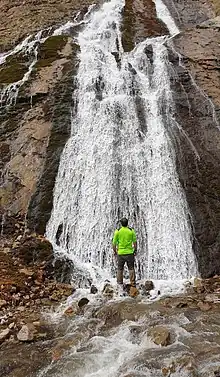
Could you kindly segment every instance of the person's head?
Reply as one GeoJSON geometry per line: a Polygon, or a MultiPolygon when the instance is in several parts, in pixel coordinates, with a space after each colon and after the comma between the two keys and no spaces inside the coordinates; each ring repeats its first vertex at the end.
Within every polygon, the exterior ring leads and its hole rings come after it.
{"type": "Polygon", "coordinates": [[[122,226],[125,227],[129,226],[128,225],[128,219],[126,218],[122,218],[120,221],[122,226]]]}

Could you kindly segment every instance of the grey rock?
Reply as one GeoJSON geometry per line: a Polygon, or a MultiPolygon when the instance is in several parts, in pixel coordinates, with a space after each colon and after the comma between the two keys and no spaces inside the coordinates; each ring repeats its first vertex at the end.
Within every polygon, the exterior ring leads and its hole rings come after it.
{"type": "Polygon", "coordinates": [[[34,327],[33,325],[27,324],[28,325],[23,325],[21,329],[18,333],[17,335],[17,339],[22,342],[32,341],[34,338],[34,327]]]}
{"type": "Polygon", "coordinates": [[[98,291],[97,287],[93,285],[91,285],[90,292],[92,294],[96,294],[98,291]]]}
{"type": "Polygon", "coordinates": [[[3,330],[0,332],[0,344],[2,342],[9,337],[10,333],[10,329],[7,328],[3,330]]]}

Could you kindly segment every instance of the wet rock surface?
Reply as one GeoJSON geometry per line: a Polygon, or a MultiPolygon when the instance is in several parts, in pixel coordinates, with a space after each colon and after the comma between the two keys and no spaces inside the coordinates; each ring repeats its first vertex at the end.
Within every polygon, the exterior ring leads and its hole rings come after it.
{"type": "Polygon", "coordinates": [[[220,210],[219,193],[220,181],[218,171],[220,158],[219,147],[220,91],[220,81],[218,59],[220,52],[219,47],[220,29],[214,26],[217,21],[214,19],[199,25],[195,28],[187,30],[175,37],[174,44],[170,53],[179,80],[173,79],[173,87],[177,118],[185,134],[180,131],[178,135],[177,148],[178,152],[177,157],[178,169],[181,181],[186,194],[192,216],[191,220],[195,238],[194,250],[197,257],[199,270],[203,277],[214,276],[220,272],[219,243],[219,222],[220,210]],[[179,63],[179,56],[173,51],[175,50],[182,55],[182,63],[179,63]]]}
{"type": "Polygon", "coordinates": [[[54,0],[50,0],[46,2],[43,0],[38,1],[26,0],[22,2],[18,1],[2,0],[0,5],[1,21],[1,35],[0,51],[1,53],[15,45],[27,36],[36,32],[44,28],[47,28],[56,24],[60,25],[70,20],[73,20],[77,13],[77,12],[86,8],[94,2],[86,0],[71,1],[67,0],[62,1],[62,5],[59,1],[54,0]]]}
{"type": "MultiPolygon", "coordinates": [[[[151,372],[156,376],[171,376],[180,373],[184,376],[213,377],[219,373],[220,364],[219,360],[220,340],[219,324],[220,294],[220,279],[217,275],[215,278],[206,280],[196,279],[189,289],[188,293],[173,297],[165,297],[158,301],[152,302],[139,295],[135,298],[125,298],[114,300],[107,300],[102,293],[97,296],[95,301],[86,305],[83,311],[78,307],[78,298],[73,299],[71,306],[61,309],[59,319],[55,327],[60,329],[58,333],[54,332],[49,341],[43,342],[45,329],[39,330],[40,323],[35,321],[31,324],[25,324],[20,328],[24,334],[20,340],[19,357],[25,357],[28,353],[36,356],[29,361],[25,362],[26,372],[13,354],[15,345],[6,339],[0,349],[1,360],[0,365],[1,371],[8,370],[9,376],[17,377],[18,369],[13,367],[19,364],[24,377],[34,376],[47,365],[52,364],[43,372],[46,377],[53,376],[54,373],[64,373],[71,368],[77,376],[85,374],[88,367],[92,374],[99,371],[103,361],[103,352],[109,355],[103,366],[117,365],[117,372],[125,376],[137,376],[151,372]],[[209,303],[210,309],[208,313],[200,307],[200,302],[209,303]],[[116,360],[123,354],[123,362],[119,366],[116,360]],[[37,357],[43,350],[45,355],[44,359],[37,357]],[[132,353],[125,354],[128,344],[132,353]],[[203,288],[203,292],[198,292],[198,288],[203,288]],[[111,364],[112,354],[115,361],[111,364]],[[36,329],[40,336],[36,337],[36,329]],[[131,374],[131,370],[138,371],[131,374]]],[[[7,330],[6,338],[10,334],[7,330]]],[[[54,326],[52,321],[50,326],[54,326]]]]}
{"type": "Polygon", "coordinates": [[[181,30],[193,27],[211,18],[213,18],[218,7],[218,0],[175,0],[171,1],[167,0],[164,0],[164,2],[167,6],[175,21],[181,30]]]}
{"type": "Polygon", "coordinates": [[[154,2],[151,0],[140,0],[136,1],[126,0],[123,14],[122,33],[122,40],[123,46],[125,51],[131,51],[137,43],[141,42],[148,37],[154,37],[166,34],[168,34],[168,31],[166,27],[156,16],[156,11],[154,2]]]}
{"type": "MultiPolygon", "coordinates": [[[[142,294],[119,298],[115,289],[110,283],[106,282],[103,292],[88,290],[88,296],[78,295],[75,286],[57,282],[52,272],[48,277],[46,268],[53,254],[50,243],[42,236],[35,234],[24,234],[21,221],[16,237],[12,231],[10,243],[8,235],[4,242],[8,244],[1,245],[0,258],[0,344],[0,372],[9,377],[28,377],[35,376],[44,368],[51,364],[45,375],[47,377],[65,370],[68,365],[74,368],[77,377],[88,366],[92,372],[98,370],[105,347],[110,343],[114,354],[119,355],[125,343],[135,347],[131,357],[125,358],[121,367],[128,374],[131,368],[141,366],[144,371],[153,370],[166,376],[181,370],[189,377],[195,373],[200,377],[214,376],[214,372],[218,371],[218,361],[220,346],[219,319],[220,299],[220,276],[204,280],[196,278],[193,284],[188,283],[186,295],[171,297],[165,297],[158,301],[152,302],[142,294]],[[207,366],[211,361],[215,366],[207,374],[207,366]],[[72,296],[71,301],[66,301],[68,296],[72,296]],[[50,315],[54,310],[56,314],[50,315]]],[[[148,289],[153,288],[152,281],[146,281],[144,285],[148,289]]],[[[5,224],[7,229],[13,229],[13,224],[5,224]]]]}
{"type": "MultiPolygon", "coordinates": [[[[2,103],[0,114],[1,129],[0,136],[0,145],[4,152],[4,157],[1,163],[1,182],[0,193],[1,199],[0,212],[4,224],[4,216],[21,214],[26,215],[33,194],[36,193],[30,211],[30,223],[32,220],[32,227],[42,231],[48,218],[52,204],[52,190],[58,166],[59,156],[69,134],[69,127],[70,115],[69,108],[71,101],[71,83],[74,66],[73,62],[76,52],[70,38],[64,37],[49,37],[41,47],[38,64],[33,71],[29,81],[24,84],[20,89],[16,103],[12,106],[2,103]],[[35,209],[35,201],[39,203],[40,210],[35,209]],[[38,192],[41,185],[42,191],[40,198],[38,192]],[[37,221],[33,224],[33,217],[37,221]],[[47,181],[45,176],[47,170],[47,181]],[[38,211],[42,211],[41,216],[38,211]]],[[[11,59],[4,64],[8,67],[12,67],[14,73],[13,63],[11,59]]],[[[1,84],[6,80],[1,77],[2,68],[0,72],[1,84]]],[[[12,83],[17,79],[12,76],[11,77],[12,83]]]]}

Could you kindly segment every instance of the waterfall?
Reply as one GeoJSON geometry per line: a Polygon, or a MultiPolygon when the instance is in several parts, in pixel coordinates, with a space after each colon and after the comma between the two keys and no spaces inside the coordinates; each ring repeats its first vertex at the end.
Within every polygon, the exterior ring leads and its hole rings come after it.
{"type": "MultiPolygon", "coordinates": [[[[47,236],[57,250],[67,253],[73,260],[83,263],[90,263],[110,272],[112,263],[111,238],[121,216],[128,216],[130,225],[136,229],[138,238],[138,254],[137,261],[139,276],[157,279],[181,279],[191,277],[196,270],[192,246],[192,238],[189,208],[176,171],[176,152],[173,141],[176,128],[181,129],[175,118],[175,108],[170,83],[171,64],[168,59],[166,44],[167,36],[147,39],[139,44],[129,53],[124,53],[122,45],[120,29],[124,0],[111,0],[91,15],[84,28],[78,35],[77,42],[80,47],[78,73],[76,79],[76,89],[73,94],[75,105],[72,111],[71,135],[62,154],[54,191],[54,198],[52,214],[47,226],[47,236]]],[[[158,16],[165,22],[172,20],[166,8],[160,1],[155,0],[158,16]]],[[[172,34],[178,32],[173,20],[169,28],[172,34]]]]}

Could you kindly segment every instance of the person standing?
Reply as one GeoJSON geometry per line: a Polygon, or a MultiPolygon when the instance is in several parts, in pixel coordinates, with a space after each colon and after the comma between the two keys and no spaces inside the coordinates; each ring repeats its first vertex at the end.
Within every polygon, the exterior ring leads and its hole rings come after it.
{"type": "Polygon", "coordinates": [[[114,256],[117,256],[117,283],[121,285],[123,284],[123,274],[125,262],[127,264],[129,272],[130,284],[135,288],[136,284],[134,265],[134,258],[137,252],[137,241],[136,234],[134,229],[128,227],[128,222],[127,218],[122,218],[120,221],[121,225],[120,229],[115,230],[113,239],[112,244],[113,248],[114,256]]]}

